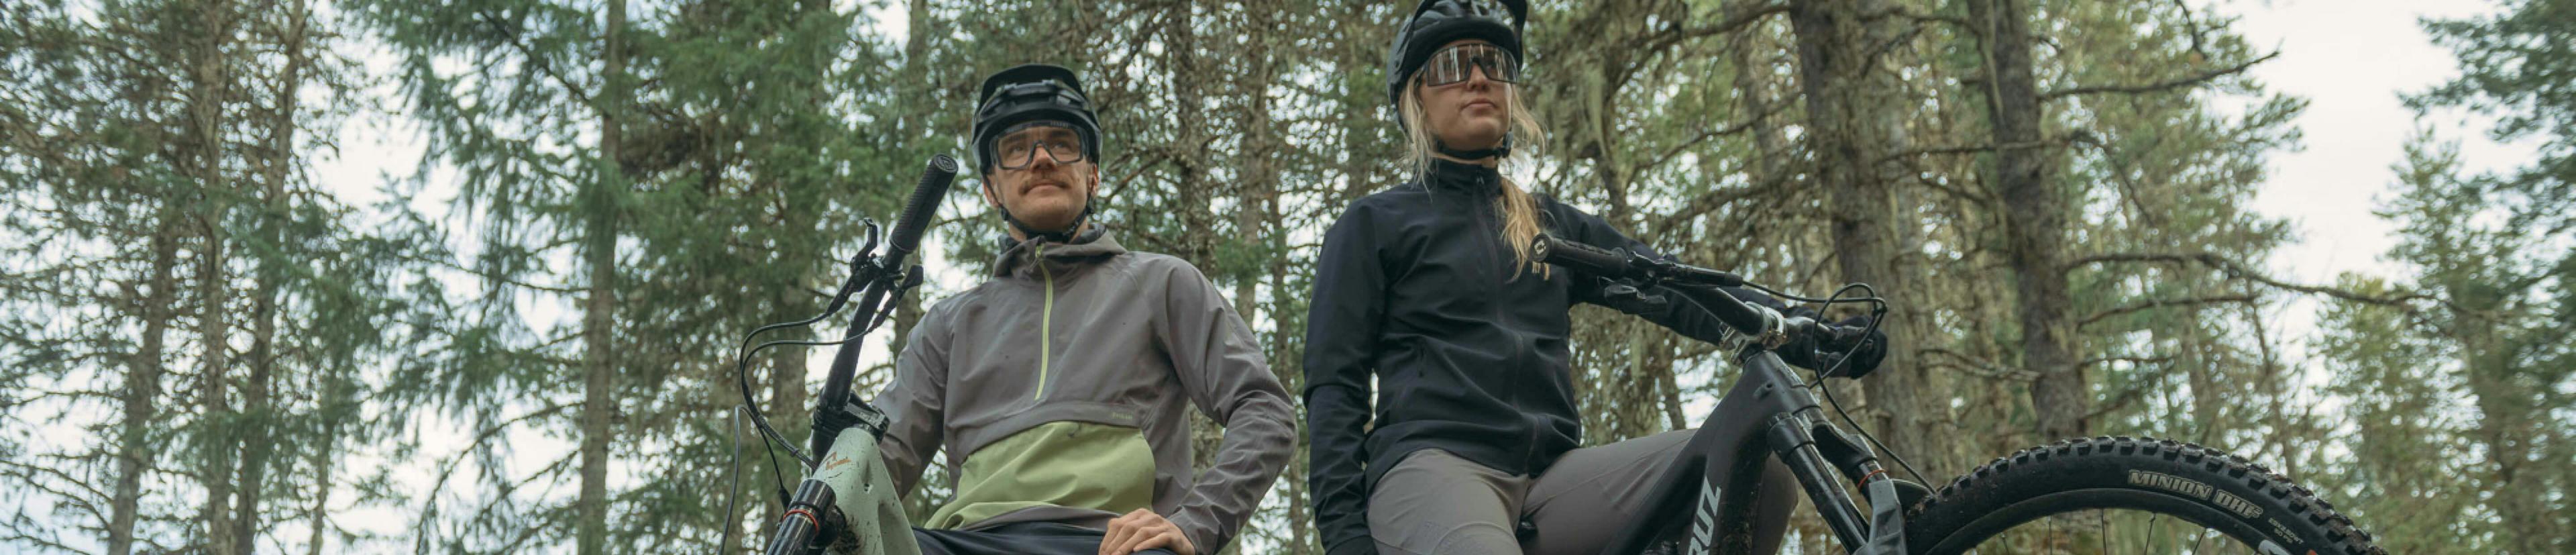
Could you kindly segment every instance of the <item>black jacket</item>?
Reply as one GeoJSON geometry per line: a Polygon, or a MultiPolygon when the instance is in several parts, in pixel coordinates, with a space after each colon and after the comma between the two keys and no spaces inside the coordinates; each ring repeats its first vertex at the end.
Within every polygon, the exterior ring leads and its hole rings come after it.
{"type": "MultiPolygon", "coordinates": [[[[1331,553],[1372,552],[1365,513],[1367,494],[1387,467],[1411,451],[1435,447],[1503,472],[1536,475],[1578,444],[1582,436],[1568,361],[1569,310],[1576,301],[1610,305],[1598,296],[1600,280],[1554,266],[1545,278],[1533,272],[1511,277],[1513,252],[1500,236],[1501,222],[1492,204],[1501,178],[1492,168],[1438,161],[1426,177],[1355,201],[1326,234],[1311,302],[1304,365],[1311,452],[1310,492],[1324,544],[1331,553]],[[1378,379],[1374,418],[1367,395],[1372,374],[1378,379]]],[[[1652,253],[1594,216],[1541,196],[1537,199],[1549,234],[1601,247],[1652,253]]],[[[1721,339],[1725,326],[1683,295],[1665,291],[1669,304],[1658,310],[1625,309],[1694,339],[1721,339]]],[[[1781,304],[1757,293],[1729,292],[1777,309],[1781,304]]]]}

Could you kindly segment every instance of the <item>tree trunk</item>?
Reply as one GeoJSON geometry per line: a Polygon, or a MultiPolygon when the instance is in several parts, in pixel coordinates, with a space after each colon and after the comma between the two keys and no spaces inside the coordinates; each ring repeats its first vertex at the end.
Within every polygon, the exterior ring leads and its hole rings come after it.
{"type": "Polygon", "coordinates": [[[361,416],[363,408],[357,374],[342,369],[307,373],[311,378],[309,389],[320,392],[314,403],[314,413],[321,424],[316,437],[320,438],[312,452],[310,465],[316,470],[312,484],[315,490],[309,516],[308,554],[313,555],[324,553],[329,531],[332,527],[330,519],[330,501],[336,485],[337,454],[343,441],[342,432],[361,416]]]}
{"type": "MultiPolygon", "coordinates": [[[[2500,330],[2508,329],[2497,316],[2528,312],[2511,307],[2512,302],[2490,298],[2473,300],[2472,310],[2453,310],[2451,314],[2463,376],[2462,381],[2478,416],[2469,431],[2469,439],[2482,448],[2484,481],[2494,489],[2488,505],[2495,512],[2496,552],[2541,553],[2558,551],[2549,546],[2559,538],[2545,476],[2531,465],[2536,445],[2545,441],[2546,430],[2532,416],[2548,412],[2534,405],[2524,385],[2514,384],[2513,375],[2527,371],[2515,367],[2516,351],[2524,348],[2500,330]]],[[[2473,290],[2483,284],[2445,289],[2473,290]]]]}
{"type": "MultiPolygon", "coordinates": [[[[1785,171],[1783,164],[1786,143],[1780,128],[1772,123],[1770,115],[1776,100],[1772,98],[1772,66],[1763,54],[1767,49],[1757,49],[1754,39],[1763,33],[1758,25],[1730,34],[1726,47],[1735,70],[1732,81],[1741,105],[1739,110],[1749,118],[1747,130],[1759,155],[1751,167],[1753,173],[1748,181],[1755,184],[1766,183],[1785,171]]],[[[1729,2],[1725,18],[1732,20],[1757,7],[1749,2],[1729,2]]]]}
{"type": "MultiPolygon", "coordinates": [[[[320,555],[325,552],[325,545],[328,537],[325,533],[329,528],[329,501],[334,488],[333,476],[336,469],[334,454],[339,439],[338,432],[341,424],[339,419],[326,417],[319,437],[324,439],[316,446],[312,460],[317,475],[313,484],[315,490],[309,520],[308,555],[320,555]]],[[[326,398],[325,403],[331,402],[326,398]]]]}
{"type": "Polygon", "coordinates": [[[1165,11],[1163,29],[1168,77],[1166,81],[1173,96],[1173,115],[1180,124],[1171,147],[1182,154],[1171,158],[1178,201],[1177,211],[1183,231],[1178,255],[1207,273],[1219,273],[1213,254],[1215,227],[1211,206],[1219,187],[1206,181],[1205,160],[1210,159],[1202,149],[1208,143],[1207,126],[1203,121],[1204,80],[1223,76],[1198,71],[1202,46],[1197,39],[1195,13],[1191,4],[1185,3],[1165,11]]]}
{"type": "MultiPolygon", "coordinates": [[[[907,37],[903,47],[902,71],[906,77],[897,85],[902,94],[933,96],[941,94],[941,87],[932,81],[929,49],[935,14],[927,0],[910,0],[907,4],[907,37]]],[[[892,328],[888,352],[898,355],[908,348],[908,337],[924,313],[922,290],[916,289],[916,293],[893,298],[895,312],[889,323],[892,328]]],[[[899,497],[906,501],[908,514],[929,515],[935,507],[928,507],[928,496],[923,494],[934,480],[917,479],[912,490],[899,493],[899,497]]],[[[925,110],[911,110],[900,115],[902,129],[922,129],[934,127],[925,123],[939,119],[925,110]]],[[[978,160],[963,161],[961,178],[979,173],[978,160]]],[[[925,144],[929,139],[918,134],[903,136],[907,148],[925,144]]],[[[950,237],[949,241],[971,241],[977,233],[963,230],[950,237]]],[[[972,206],[982,206],[980,196],[972,206]]],[[[925,105],[927,109],[935,110],[937,105],[925,105]]],[[[925,239],[932,228],[925,227],[925,239]]],[[[970,260],[952,262],[970,264],[970,260]]],[[[924,469],[926,475],[934,469],[924,469]]]]}
{"type": "Polygon", "coordinates": [[[173,207],[163,206],[160,223],[150,241],[151,259],[146,291],[133,307],[144,325],[138,352],[128,363],[123,404],[124,419],[118,440],[117,475],[113,494],[106,552],[112,555],[131,555],[143,475],[151,468],[147,458],[158,451],[150,435],[158,420],[156,401],[160,394],[168,323],[175,318],[167,311],[175,296],[176,279],[173,274],[177,261],[177,220],[181,217],[173,207]]]}
{"type": "MultiPolygon", "coordinates": [[[[232,544],[229,504],[233,491],[232,473],[233,463],[232,412],[225,402],[225,371],[229,364],[227,319],[224,310],[229,292],[224,269],[225,237],[215,215],[208,214],[198,262],[200,309],[200,344],[204,350],[198,395],[203,407],[201,418],[208,423],[199,441],[208,445],[199,478],[207,491],[200,518],[206,526],[208,545],[216,551],[232,544]]],[[[208,204],[221,204],[210,199],[208,204]]]]}
{"type": "Polygon", "coordinates": [[[218,552],[232,545],[229,504],[232,497],[233,446],[229,432],[231,411],[226,402],[226,372],[229,366],[229,320],[226,312],[230,292],[226,270],[228,236],[223,223],[228,214],[230,189],[225,176],[225,104],[232,94],[226,57],[231,37],[232,9],[224,0],[211,0],[198,6],[196,34],[190,38],[188,142],[192,156],[186,169],[203,194],[197,217],[203,239],[196,258],[199,295],[199,341],[202,352],[198,399],[202,403],[200,444],[206,446],[197,477],[206,491],[199,514],[210,549],[218,552]]]}
{"type": "MultiPolygon", "coordinates": [[[[770,392],[766,417],[786,438],[806,437],[811,403],[805,384],[810,348],[797,347],[773,350],[770,367],[770,392]]],[[[791,171],[777,171],[764,164],[753,164],[755,191],[774,191],[784,200],[779,207],[780,215],[776,225],[805,234],[815,234],[814,205],[802,201],[801,193],[812,190],[804,178],[791,171]]],[[[799,311],[789,307],[810,306],[809,277],[797,275],[768,289],[774,290],[771,313],[793,313],[799,311]]],[[[798,0],[795,24],[788,27],[790,33],[800,34],[813,18],[827,15],[831,8],[828,2],[817,0],[798,0]]],[[[762,536],[774,536],[779,522],[773,517],[785,513],[784,501],[773,495],[759,495],[763,512],[757,522],[763,522],[762,536]]],[[[814,113],[829,113],[822,103],[821,79],[799,82],[805,90],[806,109],[814,113]]],[[[779,339],[811,339],[808,327],[785,329],[779,339]]],[[[773,483],[759,480],[757,474],[774,467],[754,464],[755,476],[751,483],[773,483]]],[[[711,162],[706,171],[712,175],[727,170],[711,162]]],[[[778,476],[777,480],[794,481],[795,476],[778,476]]],[[[769,448],[765,441],[754,442],[764,450],[769,448]]],[[[726,515],[731,520],[739,515],[726,515]]]]}
{"type": "MultiPolygon", "coordinates": [[[[811,400],[805,387],[808,362],[807,347],[771,349],[775,354],[770,372],[770,393],[765,415],[784,437],[793,438],[804,437],[810,421],[811,400]]],[[[774,535],[778,523],[775,517],[784,514],[786,508],[777,495],[754,495],[766,509],[755,522],[762,523],[762,536],[774,535]]],[[[802,287],[779,288],[777,301],[782,308],[800,298],[811,298],[802,287]]],[[[766,456],[771,447],[755,433],[745,438],[747,445],[758,450],[752,457],[766,456]]],[[[752,484],[773,483],[757,479],[773,467],[765,464],[752,464],[754,476],[745,482],[752,484]]],[[[811,339],[803,327],[783,330],[780,339],[811,339]]],[[[791,475],[778,477],[793,484],[798,477],[791,475]]],[[[755,485],[751,490],[757,493],[761,489],[755,485]]]]}
{"type": "MultiPolygon", "coordinates": [[[[244,554],[253,553],[259,528],[258,511],[271,444],[273,410],[270,391],[277,357],[274,347],[278,290],[277,277],[285,272],[282,261],[263,259],[256,279],[253,318],[252,372],[244,393],[244,412],[250,416],[243,427],[243,458],[236,481],[239,485],[234,501],[234,543],[228,552],[244,554]]],[[[302,1],[289,6],[285,28],[279,42],[286,62],[277,81],[279,88],[270,113],[268,153],[263,179],[265,209],[260,230],[266,243],[278,246],[290,215],[286,181],[293,150],[303,64],[307,62],[305,43],[310,6],[302,1]]]]}
{"type": "Polygon", "coordinates": [[[614,0],[608,3],[605,27],[604,66],[599,164],[602,175],[583,186],[585,256],[589,284],[583,318],[585,397],[581,412],[580,483],[577,504],[577,550],[584,555],[598,555],[606,552],[608,508],[606,485],[616,403],[613,379],[616,366],[613,334],[616,286],[617,194],[627,181],[621,166],[622,110],[626,96],[625,55],[626,1],[614,0]]]}
{"type": "MultiPolygon", "coordinates": [[[[1746,130],[1756,150],[1755,161],[1749,167],[1748,183],[1758,186],[1779,178],[1787,171],[1784,167],[1786,141],[1780,128],[1770,118],[1774,103],[1771,62],[1767,59],[1770,45],[1757,46],[1755,39],[1765,33],[1759,24],[1733,33],[1728,37],[1725,49],[1735,70],[1731,80],[1740,104],[1738,110],[1748,118],[1746,130]]],[[[1683,412],[1678,379],[1672,372],[1666,372],[1668,416],[1674,430],[1691,427],[1683,412]]],[[[1736,20],[1759,6],[1750,2],[1728,2],[1724,11],[1725,20],[1736,20]]]]}
{"type": "MultiPolygon", "coordinates": [[[[1277,79],[1277,66],[1271,33],[1253,32],[1244,52],[1240,53],[1251,66],[1242,84],[1230,88],[1243,93],[1240,128],[1243,138],[1237,152],[1243,160],[1243,182],[1237,205],[1236,237],[1246,238],[1248,248],[1267,248],[1266,231],[1278,215],[1279,171],[1271,165],[1277,157],[1278,133],[1274,123],[1274,108],[1268,85],[1277,79]]],[[[1260,278],[1239,280],[1234,300],[1239,315],[1252,322],[1259,309],[1256,286],[1260,278]]],[[[1279,28],[1276,5],[1246,5],[1247,30],[1268,30],[1279,28]]],[[[1273,372],[1286,367],[1273,362],[1273,372]]]]}
{"type": "MultiPolygon", "coordinates": [[[[1796,3],[1790,13],[1810,121],[1809,139],[1815,158],[1815,177],[1829,199],[1830,227],[1837,271],[1842,281],[1869,283],[1888,295],[1910,290],[1906,269],[1920,260],[1906,255],[1892,226],[1909,217],[1896,209],[1892,196],[1901,170],[1891,165],[1890,154],[1902,150],[1905,140],[1901,107],[1906,105],[1892,74],[1877,67],[1878,50],[1893,38],[1882,23],[1862,20],[1866,14],[1886,14],[1884,3],[1877,0],[1820,0],[1796,3]]],[[[1929,317],[1901,296],[1892,299],[1888,334],[1895,343],[1877,372],[1862,384],[1876,436],[1897,454],[1911,453],[1935,435],[1922,420],[1918,395],[1926,382],[1923,370],[1915,365],[1913,347],[1932,338],[1918,322],[1929,317]]]]}
{"type": "Polygon", "coordinates": [[[2027,29],[2027,14],[2017,0],[1972,0],[1967,3],[1971,18],[1986,39],[1989,110],[1996,145],[1997,187],[2005,204],[2006,254],[2014,273],[2025,368],[2037,374],[2030,393],[2042,442],[2087,434],[2090,394],[2074,353],[2067,276],[2062,266],[2067,206],[2062,189],[2050,180],[2052,150],[2040,147],[2042,116],[2030,56],[2033,40],[2027,29]]]}

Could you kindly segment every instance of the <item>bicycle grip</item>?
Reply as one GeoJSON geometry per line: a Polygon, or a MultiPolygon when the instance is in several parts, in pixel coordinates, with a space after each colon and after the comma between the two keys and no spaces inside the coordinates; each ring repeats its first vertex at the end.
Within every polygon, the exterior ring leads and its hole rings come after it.
{"type": "Polygon", "coordinates": [[[937,211],[940,197],[949,189],[959,168],[956,160],[945,154],[938,154],[931,158],[919,182],[900,213],[890,238],[886,255],[890,265],[898,264],[906,257],[915,252],[922,234],[937,211]]]}
{"type": "Polygon", "coordinates": [[[1868,328],[1864,325],[1821,324],[1822,334],[1820,346],[1835,350],[1848,350],[1859,347],[1868,338],[1864,333],[1868,328]]]}
{"type": "Polygon", "coordinates": [[[1602,277],[1617,278],[1630,278],[1634,272],[1630,262],[1631,254],[1622,249],[1603,249],[1578,242],[1566,240],[1542,234],[1533,242],[1532,257],[1544,263],[1555,264],[1602,277]]]}

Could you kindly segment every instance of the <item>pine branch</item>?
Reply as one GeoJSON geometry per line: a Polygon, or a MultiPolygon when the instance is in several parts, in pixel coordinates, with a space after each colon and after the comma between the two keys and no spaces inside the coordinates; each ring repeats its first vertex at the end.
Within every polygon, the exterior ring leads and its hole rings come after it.
{"type": "Polygon", "coordinates": [[[2113,357],[2099,357],[2089,358],[2076,364],[2079,368],[2093,366],[2099,364],[2111,362],[2126,362],[2134,364],[2157,364],[2171,362],[2172,356],[2143,357],[2125,356],[2115,356],[2113,357]]]}
{"type": "Polygon", "coordinates": [[[2078,322],[2077,327],[2082,328],[2104,319],[2151,309],[2170,306],[2188,306],[2229,302],[2253,302],[2257,300],[2253,294],[2232,294],[2165,299],[2151,299],[2102,311],[2089,316],[2078,322]]]}
{"type": "Polygon", "coordinates": [[[1654,220],[1652,236],[1660,237],[1669,236],[1678,227],[1701,215],[1746,199],[1773,198],[1792,178],[1792,172],[1771,172],[1763,182],[1751,184],[1745,187],[1715,190],[1696,196],[1681,209],[1654,220]]]}
{"type": "Polygon", "coordinates": [[[434,259],[409,252],[403,252],[398,255],[401,260],[434,265],[470,274],[494,282],[524,288],[566,295],[579,295],[588,293],[584,289],[562,286],[538,284],[470,268],[451,260],[434,259]]]}
{"type": "Polygon", "coordinates": [[[2151,388],[2145,380],[2132,383],[2087,413],[2082,420],[2087,421],[2094,421],[2115,411],[2123,409],[2132,404],[2143,396],[2151,388]]]}
{"type": "Polygon", "coordinates": [[[1752,25],[1769,16],[1789,12],[1793,6],[1789,3],[1769,3],[1764,5],[1741,11],[1711,25],[1663,34],[1650,44],[1638,45],[1637,50],[1648,52],[1660,52],[1678,43],[1690,40],[1735,32],[1752,25]]]}
{"type": "MultiPolygon", "coordinates": [[[[16,477],[18,486],[32,488],[53,495],[58,510],[65,508],[77,509],[87,514],[102,526],[111,520],[108,515],[100,511],[96,505],[84,500],[108,499],[112,496],[62,469],[71,465],[32,465],[11,461],[0,461],[9,468],[0,474],[16,477]],[[78,491],[69,491],[52,486],[36,478],[50,476],[61,483],[76,487],[78,491]]],[[[72,457],[58,457],[65,460],[72,457]]]]}
{"type": "Polygon", "coordinates": [[[2243,264],[2213,253],[2200,252],[2196,253],[2104,253],[2079,258],[2061,266],[2061,270],[2070,272],[2081,267],[2096,264],[2132,262],[2191,264],[2204,265],[2235,278],[2246,280],[2274,288],[2298,293],[2320,295],[2341,300],[2410,309],[2407,303],[2413,301],[2430,301],[2455,310],[2467,311],[2465,308],[2437,296],[2421,293],[2410,293],[2386,297],[2373,296],[2335,287],[2290,283],[2267,276],[2243,264]]]}
{"type": "Polygon", "coordinates": [[[596,109],[596,104],[590,94],[553,68],[552,63],[541,57],[525,44],[515,26],[507,25],[487,13],[477,13],[476,17],[483,23],[504,35],[503,42],[519,53],[531,65],[548,76],[568,93],[580,100],[582,105],[596,109]]]}
{"type": "Polygon", "coordinates": [[[1983,26],[1977,25],[1962,17],[1917,11],[1901,7],[1897,7],[1890,16],[1914,21],[1918,24],[1927,23],[1943,23],[1959,27],[1979,36],[1983,36],[1983,26]]]}
{"type": "Polygon", "coordinates": [[[1647,162],[1647,166],[1656,165],[1675,158],[1686,150],[1715,137],[1731,135],[1752,129],[1756,125],[1766,122],[1771,116],[1781,113],[1792,103],[1784,102],[1776,102],[1762,113],[1721,127],[1704,130],[1691,139],[1684,141],[1669,148],[1647,162]]]}
{"type": "Polygon", "coordinates": [[[2129,85],[2104,85],[2082,86],[2044,93],[2039,97],[2042,103],[2063,97],[2104,93],[2132,94],[2154,92],[2198,85],[2224,76],[2242,73],[2253,66],[2278,57],[2280,53],[2276,52],[2233,66],[2206,71],[2201,73],[2152,83],[2129,85]]]}
{"type": "Polygon", "coordinates": [[[2031,370],[2006,368],[1994,363],[1967,354],[1936,347],[1919,349],[1918,353],[1927,355],[1926,367],[1947,367],[1957,369],[1969,374],[1991,379],[2002,379],[2023,382],[2029,382],[2035,380],[2039,374],[2031,370]],[[1950,361],[1929,360],[1933,354],[1948,357],[1950,361]]]}
{"type": "Polygon", "coordinates": [[[1987,143],[1971,145],[1945,146],[1911,149],[1889,154],[1878,159],[1875,163],[1884,163],[1903,158],[1933,155],[1973,154],[2000,150],[2037,148],[2091,141],[2090,134],[2079,132],[2048,139],[2001,144],[1987,143]]]}

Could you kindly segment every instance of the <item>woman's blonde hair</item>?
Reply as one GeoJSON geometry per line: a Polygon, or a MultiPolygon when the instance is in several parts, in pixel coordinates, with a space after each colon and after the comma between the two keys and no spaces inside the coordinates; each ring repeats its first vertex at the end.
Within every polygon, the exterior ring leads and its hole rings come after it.
{"type": "MultiPolygon", "coordinates": [[[[1502,215],[1502,238],[1514,253],[1514,268],[1538,273],[1544,278],[1547,274],[1546,264],[1533,264],[1530,257],[1533,241],[1545,228],[1534,197],[1524,191],[1511,178],[1503,177],[1494,203],[1496,212],[1502,215]]],[[[1426,174],[1435,158],[1435,139],[1429,130],[1419,92],[1421,79],[1417,72],[1412,84],[1404,87],[1399,104],[1399,115],[1408,143],[1405,160],[1418,175],[1426,174]]],[[[1503,101],[1512,144],[1512,155],[1506,160],[1533,157],[1543,142],[1543,132],[1537,120],[1519,96],[1515,85],[1498,83],[1503,92],[1503,101]]],[[[1519,274],[1517,270],[1511,279],[1516,279],[1519,274]]]]}

